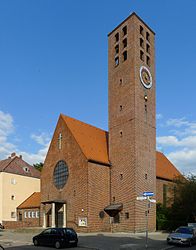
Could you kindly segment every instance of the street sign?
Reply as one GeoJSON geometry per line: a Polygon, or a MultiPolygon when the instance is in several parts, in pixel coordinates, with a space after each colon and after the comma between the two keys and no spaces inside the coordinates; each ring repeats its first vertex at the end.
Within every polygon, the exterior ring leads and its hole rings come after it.
{"type": "Polygon", "coordinates": [[[154,196],[154,193],[152,192],[143,192],[143,196],[149,196],[147,197],[151,196],[154,196]]]}
{"type": "Polygon", "coordinates": [[[152,203],[156,203],[156,200],[154,199],[150,199],[148,200],[152,203]]]}
{"type": "Polygon", "coordinates": [[[140,201],[147,200],[147,197],[142,196],[138,196],[136,199],[140,201]]]}

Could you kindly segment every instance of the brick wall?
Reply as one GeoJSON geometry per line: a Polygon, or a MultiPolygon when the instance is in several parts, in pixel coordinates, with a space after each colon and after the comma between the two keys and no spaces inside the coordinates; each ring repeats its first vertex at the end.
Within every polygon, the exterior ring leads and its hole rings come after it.
{"type": "MultiPolygon", "coordinates": [[[[120,216],[120,223],[113,226],[113,229],[117,231],[145,231],[145,213],[146,207],[145,202],[136,201],[136,197],[145,191],[153,191],[156,195],[156,170],[155,161],[156,143],[155,114],[155,89],[154,34],[136,15],[132,15],[109,34],[108,43],[109,83],[109,155],[112,166],[111,170],[112,192],[112,200],[117,203],[123,202],[123,210],[120,216]],[[140,66],[145,66],[150,70],[153,80],[153,84],[151,89],[146,89],[142,84],[140,78],[140,66]],[[146,64],[146,60],[147,54],[151,60],[150,66],[146,64]],[[146,44],[150,45],[150,56],[146,51],[146,44]],[[144,62],[140,58],[140,51],[144,51],[144,62]],[[115,57],[119,56],[119,65],[115,65],[115,57]],[[140,38],[142,38],[144,43],[144,48],[140,47],[140,38]],[[123,54],[127,50],[127,60],[124,61],[123,54]],[[140,33],[140,25],[144,30],[143,37],[140,33]],[[150,35],[150,43],[146,38],[147,31],[150,35]],[[115,46],[119,46],[119,51],[116,56],[115,46]],[[124,48],[123,40],[127,39],[127,46],[124,48]],[[125,26],[127,27],[127,34],[122,33],[125,26]],[[125,219],[124,213],[129,213],[129,218],[125,219]],[[116,41],[116,34],[119,33],[119,41],[116,41]],[[146,94],[148,100],[143,99],[146,94]]],[[[149,217],[149,226],[150,230],[155,230],[156,226],[156,211],[155,206],[151,207],[149,217]]]]}
{"type": "Polygon", "coordinates": [[[92,163],[89,163],[88,166],[88,214],[89,226],[88,230],[89,232],[94,231],[110,231],[110,219],[108,215],[104,212],[104,208],[110,204],[110,167],[92,163]],[[103,213],[103,218],[100,217],[100,211],[102,215],[103,213]]]}
{"type": "MultiPolygon", "coordinates": [[[[88,162],[73,136],[70,132],[61,116],[60,117],[55,130],[44,165],[41,178],[41,202],[45,201],[58,200],[64,201],[67,205],[67,226],[75,228],[78,231],[87,232],[88,229],[84,227],[78,229],[78,217],[88,217],[87,189],[88,184],[88,162]],[[54,170],[56,165],[59,160],[64,160],[68,166],[69,176],[67,182],[64,187],[60,190],[57,189],[54,184],[53,177],[54,170]],[[62,135],[62,147],[60,150],[58,147],[58,137],[60,132],[62,135]]],[[[51,223],[51,219],[49,219],[49,223],[51,223]]],[[[43,205],[42,210],[43,212],[43,205]]]]}

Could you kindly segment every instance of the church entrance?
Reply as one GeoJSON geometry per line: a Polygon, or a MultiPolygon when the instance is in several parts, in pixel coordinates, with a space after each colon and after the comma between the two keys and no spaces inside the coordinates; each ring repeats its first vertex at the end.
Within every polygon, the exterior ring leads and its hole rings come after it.
{"type": "Polygon", "coordinates": [[[62,201],[48,201],[41,204],[45,205],[43,207],[43,226],[44,228],[49,227],[66,227],[67,223],[67,212],[66,203],[62,201]],[[50,207],[50,209],[46,209],[49,207],[50,207]]]}

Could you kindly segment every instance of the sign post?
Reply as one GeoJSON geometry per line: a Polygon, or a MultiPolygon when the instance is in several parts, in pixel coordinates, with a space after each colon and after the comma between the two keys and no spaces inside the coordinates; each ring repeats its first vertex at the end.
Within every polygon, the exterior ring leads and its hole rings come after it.
{"type": "Polygon", "coordinates": [[[146,209],[145,213],[146,217],[146,234],[145,249],[149,248],[148,247],[148,214],[150,206],[150,203],[156,203],[156,200],[149,197],[155,196],[154,195],[154,193],[152,192],[143,192],[142,196],[138,196],[136,199],[139,201],[147,201],[146,204],[146,209]]]}

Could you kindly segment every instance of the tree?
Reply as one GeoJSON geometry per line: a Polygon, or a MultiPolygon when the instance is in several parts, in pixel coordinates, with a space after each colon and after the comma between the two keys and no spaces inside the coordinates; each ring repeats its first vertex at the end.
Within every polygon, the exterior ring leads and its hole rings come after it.
{"type": "Polygon", "coordinates": [[[33,164],[34,167],[41,172],[44,164],[41,162],[39,163],[33,164]]]}
{"type": "Polygon", "coordinates": [[[171,206],[164,209],[163,208],[160,204],[157,204],[157,224],[158,222],[157,228],[161,229],[165,229],[172,230],[178,227],[179,226],[186,225],[189,223],[196,223],[196,176],[194,175],[190,175],[187,177],[181,177],[174,180],[174,197],[173,197],[171,206]]]}

